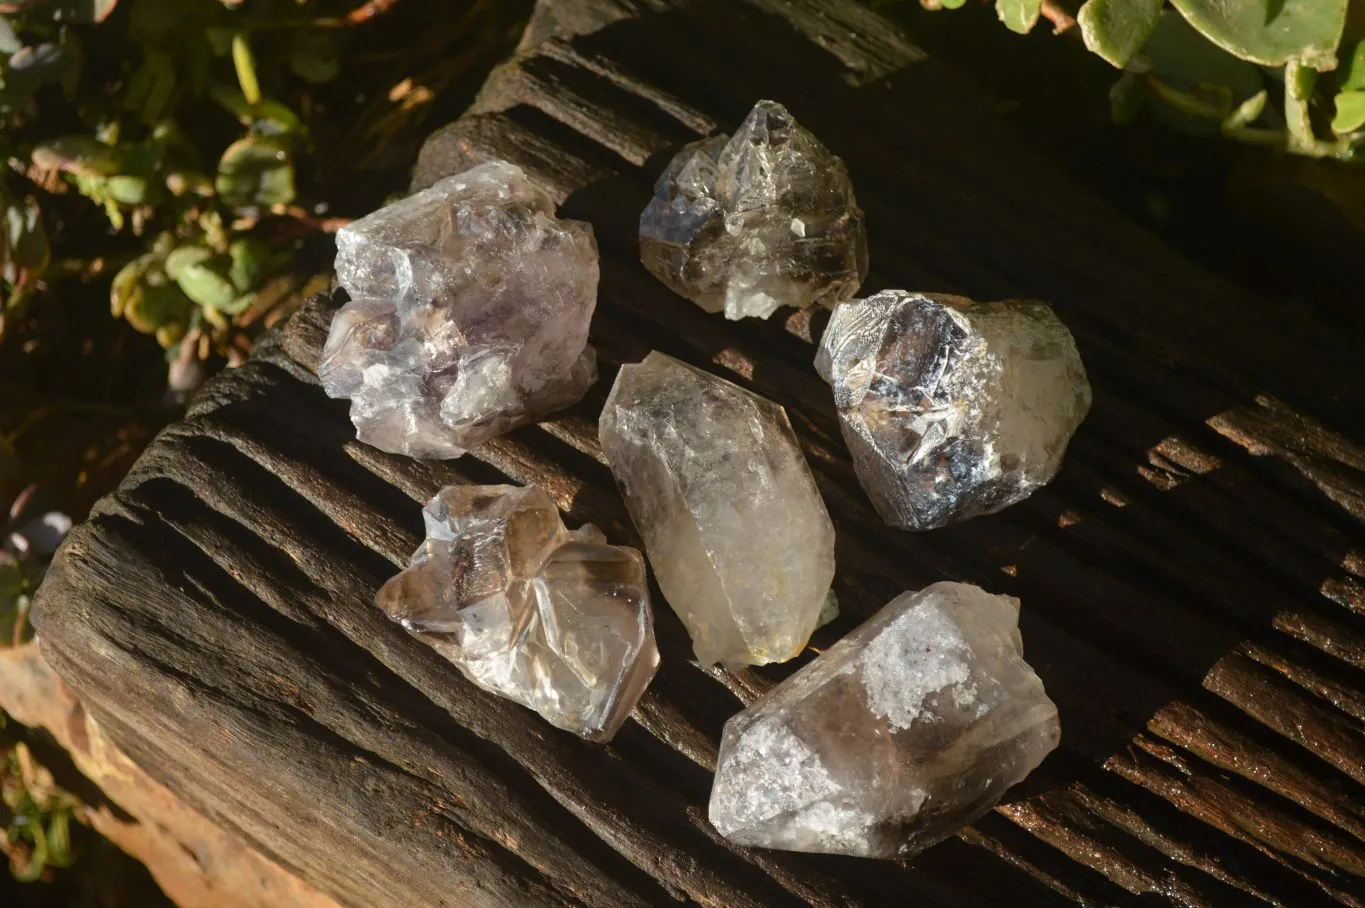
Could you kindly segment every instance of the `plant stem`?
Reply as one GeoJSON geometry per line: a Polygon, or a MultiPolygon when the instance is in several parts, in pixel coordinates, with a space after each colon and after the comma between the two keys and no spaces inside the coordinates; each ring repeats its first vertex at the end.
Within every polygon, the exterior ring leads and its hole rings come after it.
{"type": "Polygon", "coordinates": [[[246,102],[253,106],[260,103],[262,97],[254,59],[246,33],[239,31],[232,38],[232,56],[239,84],[246,102]]]}
{"type": "Polygon", "coordinates": [[[16,649],[22,644],[24,632],[27,626],[28,615],[31,607],[31,600],[24,596],[18,605],[11,640],[11,646],[16,649]]]}
{"type": "Polygon", "coordinates": [[[1059,35],[1067,32],[1077,25],[1077,20],[1054,0],[1043,0],[1040,7],[1040,15],[1050,21],[1053,25],[1055,34],[1059,35]]]}

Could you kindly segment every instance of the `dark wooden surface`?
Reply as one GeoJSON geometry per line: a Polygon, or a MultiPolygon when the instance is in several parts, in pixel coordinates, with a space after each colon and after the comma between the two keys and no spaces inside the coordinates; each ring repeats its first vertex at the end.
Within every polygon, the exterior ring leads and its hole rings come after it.
{"type": "Polygon", "coordinates": [[[998,125],[988,105],[949,70],[853,3],[807,0],[673,3],[660,0],[543,3],[521,59],[496,73],[471,114],[432,137],[418,167],[417,186],[494,156],[520,163],[596,229],[604,261],[593,336],[605,368],[583,404],[452,464],[403,460],[355,443],[344,404],[325,399],[312,372],[335,300],[318,300],[267,341],[247,365],[214,381],[64,547],[40,595],[36,618],[46,655],[101,723],[153,776],[339,900],[355,906],[635,906],[1166,905],[1365,905],[1365,450],[1361,446],[1362,336],[1246,295],[1198,270],[1088,196],[998,125]],[[610,746],[589,745],[474,687],[372,607],[372,594],[419,542],[419,503],[451,480],[539,482],[573,519],[595,521],[617,542],[637,541],[596,443],[595,420],[616,368],[653,348],[699,363],[786,405],[838,528],[840,618],[813,641],[825,647],[898,592],[941,579],[965,579],[1022,598],[1026,651],[1062,712],[1063,744],[1037,773],[972,828],[909,863],[875,862],[734,848],[714,835],[704,815],[722,722],[794,666],[731,674],[698,670],[681,626],[659,599],[656,611],[663,666],[632,720],[610,746]],[[1095,386],[1095,405],[1055,483],[1005,513],[925,535],[889,530],[876,519],[849,468],[828,392],[810,367],[820,314],[730,324],[672,296],[637,264],[634,225],[656,174],[679,143],[736,123],[759,96],[780,99],[847,162],[870,223],[874,289],[885,286],[1050,300],[1075,334],[1095,386]]]}

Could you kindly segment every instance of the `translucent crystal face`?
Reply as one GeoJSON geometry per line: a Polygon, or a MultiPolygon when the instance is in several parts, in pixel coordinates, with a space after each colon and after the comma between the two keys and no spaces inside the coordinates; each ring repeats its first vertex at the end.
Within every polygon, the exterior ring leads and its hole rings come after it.
{"type": "Polygon", "coordinates": [[[798,124],[781,104],[760,100],[733,137],[716,136],[689,145],[677,154],[656,183],[654,196],[640,218],[640,247],[643,264],[671,289],[710,312],[724,312],[728,318],[767,317],[780,306],[832,305],[853,295],[868,271],[864,221],[843,162],[798,124]]]}
{"type": "Polygon", "coordinates": [[[598,281],[597,249],[589,225],[555,218],[553,201],[513,165],[497,162],[478,166],[360,219],[338,233],[337,276],[352,299],[336,314],[318,370],[327,394],[350,399],[359,439],[387,451],[421,457],[453,458],[485,440],[580,399],[595,379],[595,356],[586,343],[598,281]]]}
{"type": "Polygon", "coordinates": [[[817,371],[830,383],[858,478],[884,521],[907,529],[928,529],[1001,509],[1022,500],[1057,474],[1069,440],[1089,409],[1092,394],[1072,336],[1048,306],[1035,300],[978,304],[961,297],[890,290],[839,306],[826,329],[816,361],[817,371]]]}
{"type": "Polygon", "coordinates": [[[690,632],[698,659],[704,664],[750,665],[789,660],[804,647],[825,605],[834,571],[834,530],[782,407],[656,351],[639,364],[623,366],[600,419],[601,443],[647,549],[663,593],[690,632]]]}
{"type": "Polygon", "coordinates": [[[442,490],[424,510],[428,536],[407,567],[378,591],[377,602],[388,615],[450,660],[476,685],[531,707],[555,725],[594,740],[610,740],[651,680],[658,663],[643,559],[635,549],[610,546],[596,526],[567,531],[546,492],[509,486],[452,486],[442,490]]]}
{"type": "Polygon", "coordinates": [[[745,845],[871,857],[905,857],[934,844],[984,813],[1011,787],[1033,770],[1061,739],[1057,711],[1023,657],[1017,626],[1018,602],[965,584],[937,583],[920,592],[903,594],[855,631],[726,724],[709,809],[710,822],[727,838],[745,845]]]}

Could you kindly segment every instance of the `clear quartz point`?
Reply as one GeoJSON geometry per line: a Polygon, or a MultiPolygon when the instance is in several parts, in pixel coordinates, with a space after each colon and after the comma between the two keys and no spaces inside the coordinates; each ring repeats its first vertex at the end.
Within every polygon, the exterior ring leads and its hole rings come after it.
{"type": "Polygon", "coordinates": [[[801,651],[819,621],[834,574],[834,529],[783,408],[724,380],[656,351],[641,363],[622,367],[600,419],[601,444],[647,550],[663,594],[689,631],[698,660],[706,666],[719,662],[736,667],[789,660],[801,651]]]}
{"type": "Polygon", "coordinates": [[[1091,390],[1072,335],[1046,303],[1030,300],[978,303],[962,297],[888,290],[838,306],[824,332],[815,368],[832,387],[842,429],[858,478],[880,515],[888,524],[909,529],[930,529],[1002,509],[1020,501],[1056,476],[1070,439],[1090,408],[1091,390]]]}
{"type": "Polygon", "coordinates": [[[386,451],[417,457],[454,458],[488,439],[580,400],[596,378],[594,350],[586,344],[598,284],[598,256],[590,225],[555,217],[553,200],[514,165],[499,161],[481,165],[383,208],[343,228],[337,236],[336,276],[351,298],[334,317],[317,372],[328,395],[351,400],[351,414],[359,440],[386,451]]]}
{"type": "Polygon", "coordinates": [[[530,707],[556,726],[596,741],[611,739],[649,683],[658,665],[644,561],[636,549],[609,545],[601,532],[590,524],[568,532],[548,494],[539,488],[458,485],[445,488],[425,507],[426,538],[407,567],[380,588],[376,601],[389,617],[442,654],[476,685],[530,707]]]}
{"type": "Polygon", "coordinates": [[[1057,710],[1022,655],[1018,600],[959,583],[937,583],[919,592],[900,595],[867,622],[725,724],[709,807],[710,821],[719,832],[736,843],[771,848],[886,858],[910,856],[945,838],[984,813],[1038,765],[1061,740],[1057,710]]]}
{"type": "Polygon", "coordinates": [[[733,136],[715,136],[683,147],[656,182],[654,196],[639,220],[642,263],[669,288],[709,312],[724,312],[728,319],[769,316],[780,306],[803,308],[818,303],[829,306],[852,297],[868,272],[868,258],[863,213],[857,205],[845,164],[795,121],[783,105],[767,100],[758,102],[733,136]]]}

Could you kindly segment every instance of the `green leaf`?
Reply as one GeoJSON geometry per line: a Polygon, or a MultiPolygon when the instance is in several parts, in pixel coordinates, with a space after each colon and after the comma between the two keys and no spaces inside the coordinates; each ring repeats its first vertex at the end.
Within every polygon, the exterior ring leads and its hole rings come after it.
{"type": "Polygon", "coordinates": [[[1077,18],[1085,45],[1091,51],[1116,67],[1123,68],[1142,47],[1157,26],[1164,0],[1088,0],[1080,9],[1077,18]]]}
{"type": "Polygon", "coordinates": [[[996,0],[996,11],[999,18],[1010,30],[1020,34],[1026,34],[1032,29],[1040,15],[1041,5],[1041,0],[996,0]]]}
{"type": "Polygon", "coordinates": [[[1154,77],[1178,92],[1192,96],[1194,101],[1220,108],[1216,118],[1197,117],[1173,107],[1168,103],[1153,105],[1151,111],[1173,129],[1193,135],[1216,135],[1219,131],[1219,120],[1262,89],[1264,80],[1261,70],[1253,64],[1240,60],[1206,40],[1178,14],[1169,10],[1162,13],[1156,28],[1143,48],[1143,55],[1150,60],[1154,77]]]}
{"type": "Polygon", "coordinates": [[[222,201],[230,207],[238,209],[284,205],[292,201],[295,195],[293,167],[288,147],[280,140],[263,136],[249,136],[229,146],[220,162],[215,187],[222,201]]]}
{"type": "Polygon", "coordinates": [[[171,279],[178,281],[181,275],[188,268],[205,262],[213,258],[214,252],[209,248],[202,246],[182,246],[171,251],[166,257],[164,264],[164,270],[171,279]]]}
{"type": "Polygon", "coordinates": [[[1365,90],[1365,38],[1356,43],[1353,51],[1343,59],[1338,75],[1341,91],[1354,91],[1365,90]]]}
{"type": "Polygon", "coordinates": [[[1296,60],[1321,71],[1330,70],[1336,65],[1335,51],[1342,34],[1349,0],[1172,0],[1172,5],[1202,34],[1215,44],[1242,59],[1268,66],[1278,66],[1296,60]]]}
{"type": "Polygon", "coordinates": [[[3,87],[0,91],[0,111],[16,110],[27,104],[39,90],[50,85],[62,85],[80,74],[81,61],[78,49],[50,43],[40,45],[23,47],[10,56],[4,68],[3,87]]]}
{"type": "Polygon", "coordinates": [[[1336,113],[1331,125],[1332,130],[1338,134],[1350,133],[1365,127],[1365,91],[1345,91],[1336,95],[1335,100],[1336,113]]]}
{"type": "Polygon", "coordinates": [[[255,289],[270,268],[272,255],[269,245],[255,237],[244,237],[236,240],[229,246],[229,255],[231,262],[229,276],[233,284],[239,292],[246,293],[255,289]]]}
{"type": "Polygon", "coordinates": [[[960,8],[965,4],[966,0],[940,0],[940,7],[944,9],[956,9],[960,8]]]}
{"type": "Polygon", "coordinates": [[[284,136],[302,134],[304,126],[297,114],[280,102],[267,98],[255,105],[249,104],[239,90],[216,86],[210,89],[210,96],[253,132],[268,136],[284,136]]]}
{"type": "Polygon", "coordinates": [[[156,261],[156,256],[149,254],[144,254],[128,263],[116,273],[111,282],[110,299],[111,314],[116,318],[123,317],[128,309],[129,302],[144,274],[156,261]]]}
{"type": "Polygon", "coordinates": [[[110,177],[105,184],[105,190],[108,197],[121,204],[133,206],[138,206],[150,203],[155,196],[155,186],[143,177],[123,174],[110,177]]]}
{"type": "Polygon", "coordinates": [[[1260,118],[1265,109],[1268,97],[1267,92],[1263,89],[1242,103],[1231,113],[1223,121],[1220,128],[1225,135],[1250,125],[1260,118]]]}
{"type": "Polygon", "coordinates": [[[18,296],[24,288],[40,277],[49,265],[51,257],[50,247],[38,204],[34,199],[9,200],[6,195],[4,202],[3,221],[0,221],[0,275],[14,290],[14,295],[18,296]]]}
{"type": "Polygon", "coordinates": [[[246,33],[240,31],[232,37],[232,56],[238,79],[243,95],[249,104],[254,105],[258,104],[262,97],[257,74],[255,60],[246,33]]]}
{"type": "Polygon", "coordinates": [[[223,311],[231,311],[240,294],[229,276],[231,262],[227,257],[216,255],[206,247],[191,246],[177,248],[166,258],[165,271],[189,298],[199,305],[223,311]]]}
{"type": "Polygon", "coordinates": [[[8,55],[15,53],[21,49],[23,44],[17,37],[12,27],[7,20],[0,18],[0,53],[8,55]]]}
{"type": "Polygon", "coordinates": [[[91,136],[73,135],[53,139],[35,147],[31,155],[31,162],[38,168],[92,177],[110,176],[121,172],[123,157],[117,149],[99,142],[91,136]]]}
{"type": "Polygon", "coordinates": [[[168,277],[157,255],[147,254],[133,261],[116,275],[111,286],[111,309],[116,316],[122,316],[138,331],[149,334],[158,332],[166,326],[185,324],[193,310],[193,304],[180,287],[168,277]]]}
{"type": "Polygon", "coordinates": [[[1182,90],[1191,91],[1205,85],[1227,86],[1238,102],[1254,94],[1262,88],[1264,80],[1260,70],[1255,65],[1239,59],[1207,41],[1179,15],[1166,10],[1142,50],[1152,63],[1152,72],[1164,81],[1182,90]]]}

